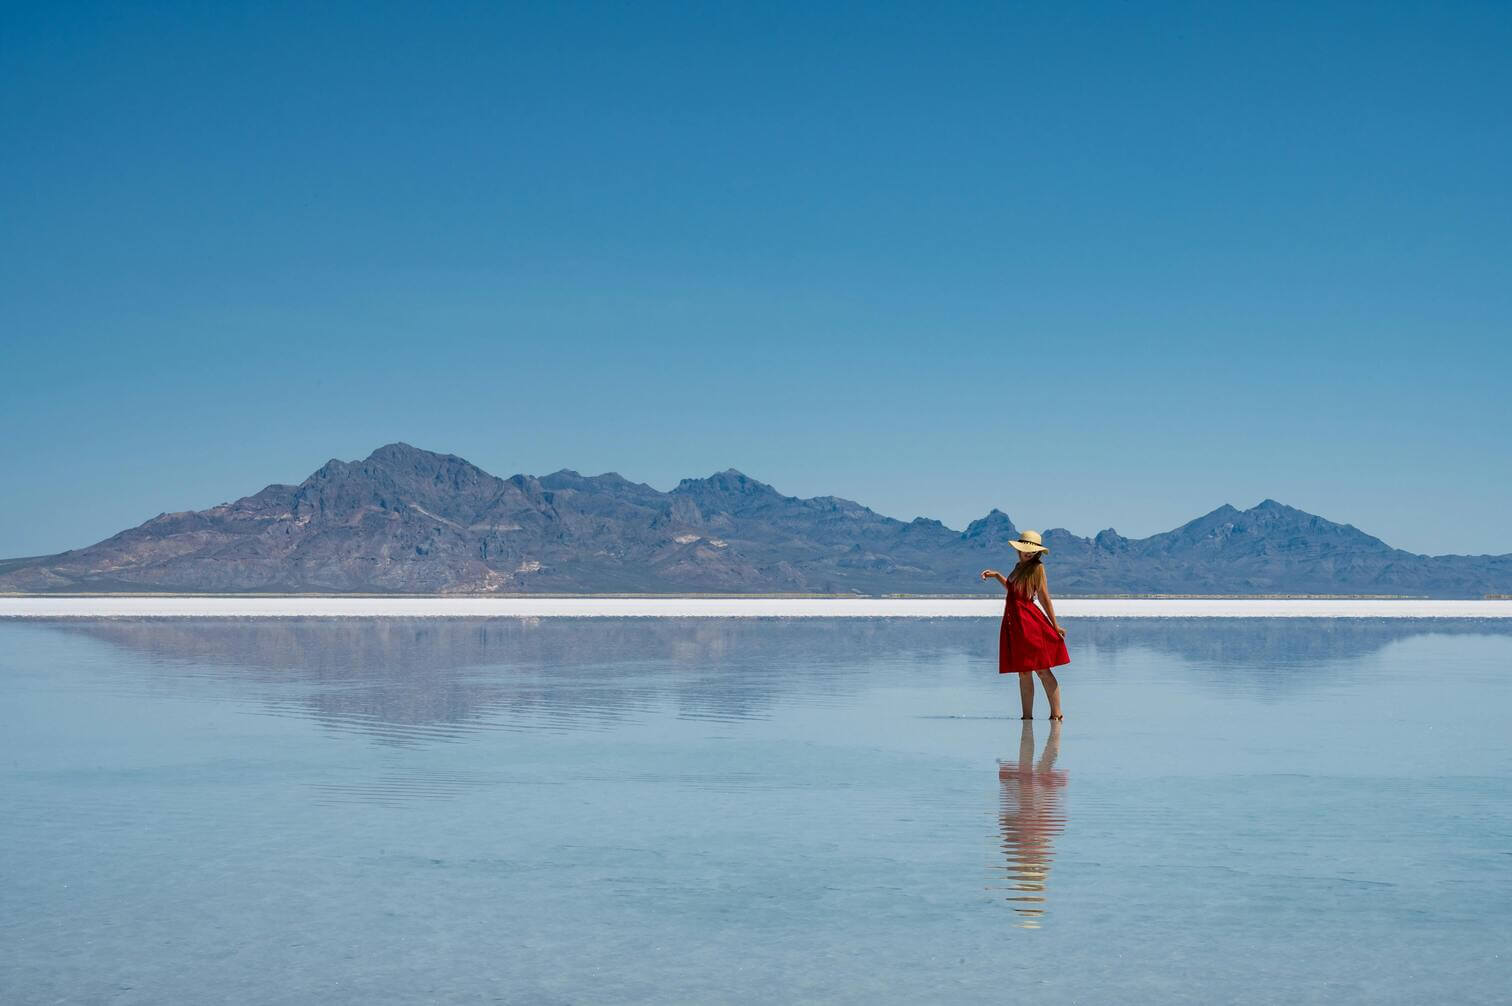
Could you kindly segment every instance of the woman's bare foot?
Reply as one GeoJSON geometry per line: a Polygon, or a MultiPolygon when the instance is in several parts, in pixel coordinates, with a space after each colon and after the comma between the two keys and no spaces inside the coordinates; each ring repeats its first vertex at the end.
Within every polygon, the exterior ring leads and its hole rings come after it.
{"type": "Polygon", "coordinates": [[[1033,720],[1033,716],[1030,714],[1025,714],[1021,716],[1021,720],[1033,720]]]}
{"type": "Polygon", "coordinates": [[[1063,720],[1065,715],[1061,714],[1054,714],[1049,717],[1052,720],[1063,720]]]}

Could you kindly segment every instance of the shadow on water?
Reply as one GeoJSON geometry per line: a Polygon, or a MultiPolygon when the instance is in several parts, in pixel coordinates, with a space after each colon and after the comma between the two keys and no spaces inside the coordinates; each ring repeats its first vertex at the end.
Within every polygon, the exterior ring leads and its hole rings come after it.
{"type": "MultiPolygon", "coordinates": [[[[778,703],[839,704],[882,679],[914,683],[947,661],[994,668],[997,627],[983,619],[502,618],[490,619],[111,619],[46,623],[56,630],[146,657],[154,680],[177,688],[193,678],[221,678],[255,686],[254,695],[272,713],[311,718],[334,730],[356,732],[393,745],[457,738],[478,727],[567,731],[602,730],[657,710],[690,720],[735,721],[766,718],[778,703]]],[[[1237,681],[1268,690],[1316,686],[1332,667],[1423,633],[1512,634],[1512,625],[1473,619],[1077,619],[1071,620],[1072,671],[1091,665],[1116,666],[1119,653],[1143,649],[1180,658],[1195,671],[1227,686],[1237,681]],[[1290,667],[1306,664],[1309,674],[1290,674],[1290,667]]]]}
{"type": "Polygon", "coordinates": [[[1054,767],[1059,754],[1061,722],[1051,720],[1049,736],[1037,762],[1033,722],[1023,721],[1017,760],[998,760],[1000,841],[1006,864],[995,871],[1003,874],[1007,884],[993,889],[1008,891],[1005,897],[1019,917],[1017,925],[1022,928],[1039,928],[1046,909],[1054,839],[1064,830],[1066,819],[1064,804],[1068,773],[1054,767]]]}

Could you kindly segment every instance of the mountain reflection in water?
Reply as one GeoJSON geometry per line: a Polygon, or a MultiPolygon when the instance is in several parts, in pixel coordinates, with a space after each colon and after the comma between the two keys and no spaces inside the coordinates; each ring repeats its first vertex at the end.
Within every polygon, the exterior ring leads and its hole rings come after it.
{"type": "Polygon", "coordinates": [[[1061,722],[1051,720],[1049,736],[1038,762],[1034,760],[1035,742],[1033,722],[1022,722],[1018,760],[998,760],[1001,846],[1007,864],[998,868],[1006,876],[1007,886],[994,888],[1010,892],[1005,897],[1019,916],[1018,927],[1039,929],[1048,899],[1048,881],[1053,853],[1053,841],[1065,828],[1064,792],[1067,782],[1067,772],[1053,768],[1059,754],[1061,722]]]}
{"type": "MultiPolygon", "coordinates": [[[[384,743],[404,746],[458,739],[480,728],[538,731],[602,731],[668,708],[680,719],[730,722],[767,718],[782,700],[823,705],[842,703],[876,683],[880,667],[931,666],[958,659],[995,678],[996,624],[984,619],[735,618],[109,619],[50,623],[52,629],[145,656],[157,682],[196,689],[221,679],[245,696],[247,684],[269,713],[314,719],[333,731],[358,733],[384,743]]],[[[1117,675],[1121,656],[1140,650],[1177,658],[1172,668],[1208,688],[1278,697],[1322,686],[1334,670],[1395,642],[1422,634],[1507,633],[1512,627],[1471,619],[1299,619],[1077,618],[1071,622],[1072,672],[1095,666],[1117,675]]]]}

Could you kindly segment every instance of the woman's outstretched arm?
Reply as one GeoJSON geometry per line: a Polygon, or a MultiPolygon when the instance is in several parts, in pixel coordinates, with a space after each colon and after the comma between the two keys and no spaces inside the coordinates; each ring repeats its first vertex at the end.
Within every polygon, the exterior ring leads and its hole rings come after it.
{"type": "Polygon", "coordinates": [[[1044,609],[1051,623],[1063,637],[1066,631],[1060,627],[1055,615],[1052,600],[1047,585],[1040,589],[1038,593],[1038,599],[1041,605],[1044,609]]]}
{"type": "Polygon", "coordinates": [[[982,572],[981,579],[995,579],[1006,588],[1008,583],[1007,579],[998,571],[987,569],[982,572]]]}

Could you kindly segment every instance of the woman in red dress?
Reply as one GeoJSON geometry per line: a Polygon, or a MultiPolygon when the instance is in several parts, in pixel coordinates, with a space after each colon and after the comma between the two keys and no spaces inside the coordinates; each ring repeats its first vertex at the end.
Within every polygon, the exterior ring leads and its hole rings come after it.
{"type": "Polygon", "coordinates": [[[1017,565],[1007,577],[994,570],[983,570],[981,579],[997,579],[1007,590],[1005,610],[1000,629],[999,650],[999,674],[1018,673],[1024,720],[1032,719],[1034,690],[1031,672],[1039,677],[1050,705],[1050,719],[1063,720],[1057,679],[1050,668],[1070,663],[1064,641],[1065,631],[1056,620],[1043,565],[1043,556],[1049,552],[1042,544],[1040,535],[1033,531],[1023,531],[1018,540],[1009,543],[1019,554],[1017,565]],[[1044,612],[1032,603],[1036,597],[1044,612]]]}

